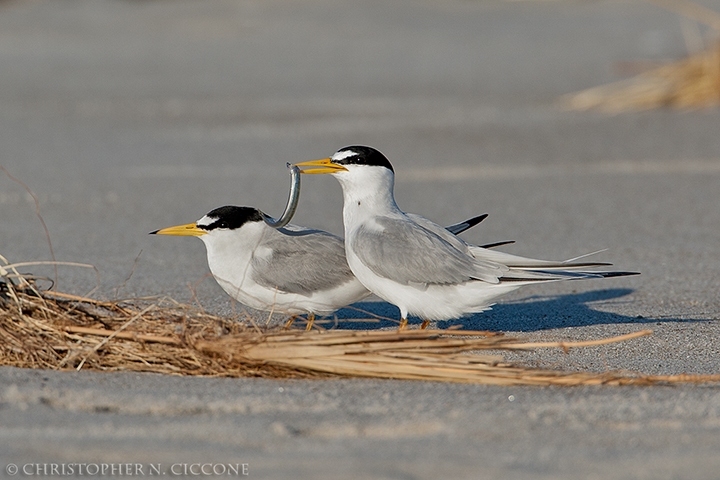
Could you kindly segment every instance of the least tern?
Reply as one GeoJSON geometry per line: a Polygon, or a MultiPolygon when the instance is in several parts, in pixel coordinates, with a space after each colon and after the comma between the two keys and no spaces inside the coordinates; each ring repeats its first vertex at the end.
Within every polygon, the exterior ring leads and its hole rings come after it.
{"type": "Polygon", "coordinates": [[[367,289],[400,309],[402,329],[407,323],[408,314],[420,317],[425,325],[431,320],[447,320],[490,309],[492,299],[528,284],[570,279],[611,277],[636,274],[635,272],[589,271],[583,269],[610,264],[578,262],[571,260],[560,262],[531,259],[471,245],[422,216],[403,213],[394,200],[394,169],[386,157],[375,148],[364,146],[348,146],[337,151],[332,157],[295,164],[305,174],[332,174],[341,184],[344,197],[343,212],[346,256],[350,269],[367,289]]]}
{"type": "MultiPolygon", "coordinates": [[[[160,229],[150,234],[199,237],[205,243],[209,268],[219,285],[231,296],[243,304],[258,310],[279,312],[291,315],[308,314],[308,328],[312,325],[315,315],[328,315],[342,307],[358,301],[371,294],[355,277],[347,264],[343,239],[325,231],[289,225],[283,228],[272,227],[284,222],[285,214],[277,221],[255,208],[244,206],[224,206],[211,211],[196,222],[160,229]]],[[[488,215],[484,214],[447,227],[451,231],[459,233],[481,222],[488,215]]]]}

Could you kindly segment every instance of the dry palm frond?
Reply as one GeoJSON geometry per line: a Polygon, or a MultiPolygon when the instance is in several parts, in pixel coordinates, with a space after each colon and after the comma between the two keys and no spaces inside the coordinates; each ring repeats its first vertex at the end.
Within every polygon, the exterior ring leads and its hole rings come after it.
{"type": "Polygon", "coordinates": [[[507,363],[499,355],[478,353],[484,351],[548,348],[582,348],[633,339],[651,332],[642,331],[614,338],[576,342],[531,343],[490,332],[451,330],[362,331],[346,330],[305,331],[259,326],[211,314],[164,298],[145,305],[102,301],[51,291],[40,291],[28,280],[5,266],[0,272],[0,364],[28,368],[65,369],[88,369],[108,371],[139,371],[186,375],[283,378],[366,377],[425,380],[506,385],[643,385],[663,383],[720,381],[720,375],[651,376],[613,372],[603,373],[572,373],[532,368],[507,363]]]}
{"type": "Polygon", "coordinates": [[[560,101],[568,108],[574,110],[587,110],[596,109],[610,113],[617,113],[630,110],[645,110],[663,107],[686,109],[714,107],[720,105],[720,42],[712,48],[705,50],[680,61],[659,67],[627,80],[592,88],[576,93],[564,96],[560,101]]]}
{"type": "MultiPolygon", "coordinates": [[[[561,97],[561,104],[568,109],[581,111],[595,109],[611,113],[635,110],[645,110],[664,107],[683,109],[696,109],[720,106],[720,42],[714,40],[708,47],[697,52],[684,59],[657,67],[629,79],[588,89],[561,97]]],[[[655,2],[688,18],[708,25],[720,33],[720,15],[696,3],[677,0],[655,0],[655,2]]]]}

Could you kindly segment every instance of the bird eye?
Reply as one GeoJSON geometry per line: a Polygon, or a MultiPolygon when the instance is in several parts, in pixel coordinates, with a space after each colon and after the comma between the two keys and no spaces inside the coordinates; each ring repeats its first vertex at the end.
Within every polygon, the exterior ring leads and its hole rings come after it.
{"type": "Polygon", "coordinates": [[[228,222],[224,221],[223,221],[218,224],[218,228],[229,228],[229,226],[228,222]]]}

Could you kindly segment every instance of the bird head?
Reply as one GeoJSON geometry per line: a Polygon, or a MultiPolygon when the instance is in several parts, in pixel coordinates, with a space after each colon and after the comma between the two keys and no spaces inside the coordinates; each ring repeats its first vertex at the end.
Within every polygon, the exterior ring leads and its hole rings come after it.
{"type": "Polygon", "coordinates": [[[195,236],[202,237],[213,234],[219,234],[220,232],[237,230],[249,222],[260,222],[264,221],[263,213],[252,207],[225,206],[214,209],[196,222],[169,227],[151,232],[151,234],[178,236],[195,236]]]}
{"type": "Polygon", "coordinates": [[[350,171],[364,167],[379,167],[388,169],[390,172],[394,172],[393,168],[389,161],[381,152],[374,148],[366,146],[348,146],[339,150],[330,157],[298,163],[294,165],[303,168],[300,173],[311,174],[336,174],[350,171]]]}

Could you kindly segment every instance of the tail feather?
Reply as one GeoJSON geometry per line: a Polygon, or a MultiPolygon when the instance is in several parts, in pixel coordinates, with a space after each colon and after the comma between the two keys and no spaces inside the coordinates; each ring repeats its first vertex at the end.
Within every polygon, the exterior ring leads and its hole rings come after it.
{"type": "Polygon", "coordinates": [[[636,275],[640,272],[616,271],[585,271],[563,270],[534,270],[516,269],[512,268],[510,272],[500,278],[500,283],[509,282],[525,282],[530,283],[548,281],[575,280],[579,279],[600,278],[607,278],[636,275]]]}
{"type": "Polygon", "coordinates": [[[602,249],[596,251],[578,256],[564,261],[564,263],[572,263],[577,261],[578,260],[604,252],[608,250],[609,249],[602,249]]]}
{"type": "Polygon", "coordinates": [[[479,246],[480,248],[489,249],[511,244],[515,243],[514,239],[509,241],[503,241],[486,244],[479,246]]]}
{"type": "Polygon", "coordinates": [[[610,271],[606,272],[598,272],[596,273],[604,278],[608,278],[626,276],[640,275],[640,272],[617,271],[610,271]]]}
{"type": "Polygon", "coordinates": [[[551,261],[528,258],[477,246],[471,246],[470,251],[476,258],[490,261],[502,264],[514,269],[571,269],[610,266],[610,263],[600,262],[576,262],[575,260],[586,257],[587,255],[564,261],[551,261]]]}

